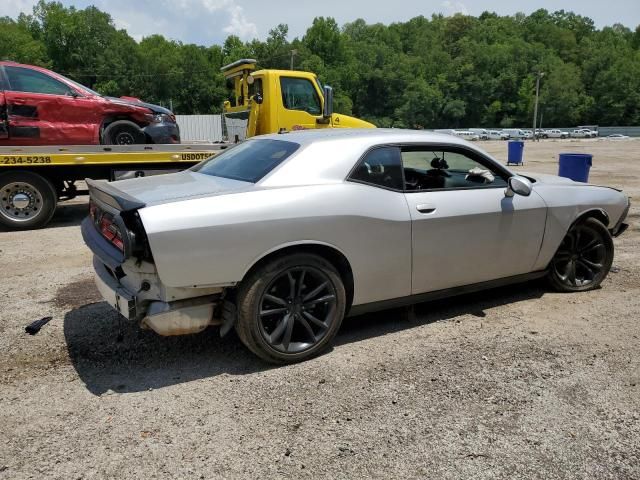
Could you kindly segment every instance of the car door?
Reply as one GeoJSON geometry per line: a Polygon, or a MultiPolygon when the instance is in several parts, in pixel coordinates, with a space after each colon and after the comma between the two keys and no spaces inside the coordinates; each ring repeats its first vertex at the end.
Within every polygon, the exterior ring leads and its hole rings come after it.
{"type": "Polygon", "coordinates": [[[75,144],[86,144],[97,143],[98,119],[94,102],[60,80],[40,71],[20,66],[4,66],[6,84],[5,97],[9,127],[9,143],[18,145],[75,144]]]}
{"type": "Polygon", "coordinates": [[[290,131],[316,128],[316,121],[322,114],[322,106],[319,94],[313,82],[310,79],[281,76],[279,82],[279,86],[282,105],[278,123],[280,130],[290,131]]]}
{"type": "Polygon", "coordinates": [[[527,197],[517,195],[510,197],[504,196],[509,173],[493,161],[466,147],[442,145],[404,146],[402,150],[403,169],[405,177],[405,192],[412,219],[412,293],[415,294],[483,282],[530,272],[537,258],[542,241],[546,218],[546,206],[541,197],[534,192],[527,197]]]}
{"type": "Polygon", "coordinates": [[[411,220],[403,188],[402,170],[399,147],[381,145],[368,150],[362,157],[349,176],[349,181],[359,184],[349,201],[350,207],[359,213],[351,220],[351,230],[347,232],[335,231],[337,235],[344,236],[344,245],[351,245],[348,249],[355,277],[354,305],[405,297],[411,295],[411,220]]]}

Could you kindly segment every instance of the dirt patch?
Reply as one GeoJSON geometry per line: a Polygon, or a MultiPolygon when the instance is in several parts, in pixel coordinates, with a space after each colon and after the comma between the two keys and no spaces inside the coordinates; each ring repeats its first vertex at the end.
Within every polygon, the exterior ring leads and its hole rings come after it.
{"type": "Polygon", "coordinates": [[[58,289],[54,298],[53,302],[56,307],[61,309],[74,308],[102,301],[100,294],[96,287],[92,277],[86,277],[63,286],[58,289]]]}

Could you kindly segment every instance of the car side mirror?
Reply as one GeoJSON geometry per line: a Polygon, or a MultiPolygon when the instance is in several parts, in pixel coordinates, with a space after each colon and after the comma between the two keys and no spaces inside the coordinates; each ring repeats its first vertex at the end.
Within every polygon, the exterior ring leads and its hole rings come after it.
{"type": "Polygon", "coordinates": [[[507,189],[505,191],[505,197],[512,197],[516,194],[523,196],[529,196],[532,191],[532,185],[530,181],[526,178],[521,176],[516,175],[509,178],[508,183],[507,189]]]}
{"type": "Polygon", "coordinates": [[[323,88],[324,97],[323,114],[323,119],[328,119],[332,116],[333,112],[333,90],[331,86],[325,85],[323,88]]]}
{"type": "Polygon", "coordinates": [[[80,96],[78,92],[74,90],[70,89],[67,94],[72,97],[74,98],[78,98],[80,96]]]}

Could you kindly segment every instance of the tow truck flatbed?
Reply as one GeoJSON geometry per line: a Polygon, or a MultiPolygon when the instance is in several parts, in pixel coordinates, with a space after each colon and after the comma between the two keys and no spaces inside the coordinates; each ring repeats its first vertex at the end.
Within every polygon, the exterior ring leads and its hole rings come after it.
{"type": "Polygon", "coordinates": [[[104,145],[88,146],[79,145],[61,146],[0,146],[0,167],[38,166],[73,165],[90,165],[152,163],[196,162],[206,159],[229,146],[224,142],[213,144],[142,145],[118,145],[108,146],[104,145]]]}
{"type": "Polygon", "coordinates": [[[232,145],[228,143],[195,143],[187,144],[91,145],[25,146],[0,146],[0,224],[10,229],[28,229],[39,228],[47,224],[53,215],[58,201],[70,199],[87,191],[83,189],[78,189],[74,183],[87,178],[113,180],[180,171],[216,154],[232,145]]]}

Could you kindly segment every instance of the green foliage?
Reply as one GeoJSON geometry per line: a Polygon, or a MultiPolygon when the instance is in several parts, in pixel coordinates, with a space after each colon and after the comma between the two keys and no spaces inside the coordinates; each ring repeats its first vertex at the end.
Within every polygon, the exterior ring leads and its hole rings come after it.
{"type": "Polygon", "coordinates": [[[245,42],[232,34],[222,45],[198,46],[170,40],[156,34],[136,42],[123,30],[117,30],[110,15],[93,7],[79,9],[41,0],[30,15],[21,15],[18,19],[0,18],[0,57],[45,66],[110,96],[130,95],[173,108],[179,114],[219,112],[228,93],[219,67],[242,58],[257,58],[259,68],[289,69],[292,58],[296,69],[316,72],[322,81],[334,87],[334,111],[354,115],[386,127],[435,128],[482,126],[528,126],[532,123],[536,72],[542,72],[539,111],[546,125],[569,127],[578,124],[640,124],[640,26],[632,30],[618,24],[597,30],[591,19],[562,10],[553,13],[541,8],[530,15],[501,16],[487,11],[478,18],[464,15],[416,17],[404,23],[368,24],[361,18],[340,28],[334,18],[317,17],[301,39],[288,39],[288,25],[281,24],[270,30],[267,39],[245,42]]]}

